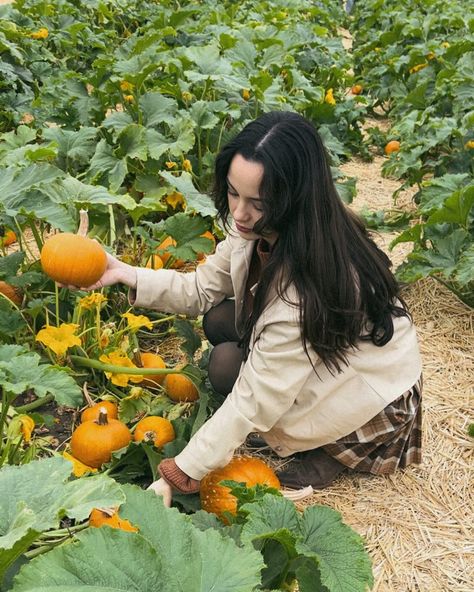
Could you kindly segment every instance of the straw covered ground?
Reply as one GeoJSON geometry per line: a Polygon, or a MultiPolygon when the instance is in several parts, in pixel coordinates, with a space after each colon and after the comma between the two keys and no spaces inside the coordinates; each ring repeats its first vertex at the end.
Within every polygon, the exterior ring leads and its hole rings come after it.
{"type": "MultiPolygon", "coordinates": [[[[365,537],[373,562],[376,592],[471,592],[474,588],[474,440],[466,434],[468,424],[474,422],[473,400],[474,390],[474,311],[470,309],[436,281],[429,279],[408,287],[404,293],[418,330],[424,370],[423,463],[387,477],[343,476],[331,487],[302,502],[301,507],[313,504],[325,504],[342,512],[344,521],[365,537]]],[[[342,167],[345,173],[358,178],[358,195],[353,205],[356,210],[365,205],[375,209],[389,208],[392,204],[392,193],[400,183],[380,176],[381,156],[370,163],[352,161],[342,167]]],[[[400,263],[409,245],[401,245],[390,255],[396,266],[400,263]]],[[[380,234],[376,239],[385,249],[393,236],[380,234]]],[[[402,194],[397,203],[410,207],[410,194],[402,194]]]]}

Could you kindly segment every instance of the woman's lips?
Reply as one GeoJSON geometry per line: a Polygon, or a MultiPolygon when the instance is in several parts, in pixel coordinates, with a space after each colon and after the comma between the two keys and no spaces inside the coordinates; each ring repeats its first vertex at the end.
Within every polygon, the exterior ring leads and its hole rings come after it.
{"type": "Polygon", "coordinates": [[[244,233],[250,233],[252,230],[248,228],[242,226],[237,223],[236,222],[236,227],[239,232],[244,233]]]}

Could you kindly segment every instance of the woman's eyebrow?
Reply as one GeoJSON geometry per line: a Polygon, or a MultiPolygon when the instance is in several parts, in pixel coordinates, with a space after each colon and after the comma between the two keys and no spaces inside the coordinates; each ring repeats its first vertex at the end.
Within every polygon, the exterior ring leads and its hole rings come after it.
{"type": "MultiPolygon", "coordinates": [[[[226,180],[228,187],[236,193],[238,193],[237,191],[228,178],[226,178],[226,180]]],[[[246,198],[255,201],[261,201],[261,198],[259,197],[250,197],[246,198]]]]}

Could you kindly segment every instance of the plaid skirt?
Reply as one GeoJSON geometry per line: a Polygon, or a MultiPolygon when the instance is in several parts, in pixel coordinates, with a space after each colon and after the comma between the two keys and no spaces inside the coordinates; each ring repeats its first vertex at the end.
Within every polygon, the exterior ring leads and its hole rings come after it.
{"type": "Polygon", "coordinates": [[[381,412],[360,428],[348,435],[334,442],[322,447],[327,454],[354,471],[369,472],[376,475],[393,473],[397,468],[403,468],[411,464],[421,463],[421,412],[422,376],[419,381],[409,390],[382,410],[381,412]]]}

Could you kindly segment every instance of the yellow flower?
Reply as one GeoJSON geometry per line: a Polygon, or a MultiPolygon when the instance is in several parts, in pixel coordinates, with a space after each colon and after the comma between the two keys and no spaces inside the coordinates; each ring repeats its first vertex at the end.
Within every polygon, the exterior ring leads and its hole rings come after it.
{"type": "Polygon", "coordinates": [[[327,90],[324,101],[329,104],[331,105],[335,105],[336,104],[336,100],[334,98],[333,93],[333,89],[331,88],[327,90]]]}
{"type": "Polygon", "coordinates": [[[132,95],[124,95],[124,97],[123,97],[125,101],[126,102],[131,104],[135,102],[134,96],[132,95]]]}
{"type": "MultiPolygon", "coordinates": [[[[99,357],[99,360],[106,364],[109,364],[117,366],[122,366],[125,368],[137,368],[130,359],[119,350],[115,350],[106,355],[104,354],[99,357]]],[[[105,375],[110,379],[113,384],[124,387],[128,385],[129,382],[139,383],[143,381],[143,376],[139,375],[132,375],[124,373],[113,373],[105,371],[105,375]]]]}
{"type": "Polygon", "coordinates": [[[30,442],[32,432],[35,426],[35,422],[30,416],[26,415],[19,415],[19,419],[21,427],[20,428],[23,439],[26,443],[30,442]]]}
{"type": "Polygon", "coordinates": [[[446,41],[441,43],[441,47],[445,48],[449,48],[450,47],[450,43],[446,41]]]}
{"type": "Polygon", "coordinates": [[[426,58],[429,60],[433,60],[436,56],[434,52],[431,51],[427,54],[426,58]]]}
{"type": "Polygon", "coordinates": [[[175,209],[179,206],[184,206],[185,204],[185,200],[183,195],[179,192],[174,191],[166,196],[165,201],[174,209],[175,209]]]}
{"type": "Polygon", "coordinates": [[[45,39],[48,37],[49,33],[47,28],[40,28],[39,30],[30,34],[30,37],[34,39],[45,39]]]}
{"type": "Polygon", "coordinates": [[[52,350],[56,355],[60,357],[64,356],[67,350],[72,347],[81,345],[81,339],[74,334],[79,325],[72,323],[63,323],[58,327],[56,327],[47,325],[44,329],[40,330],[36,336],[36,340],[42,343],[52,350]]]}
{"type": "Polygon", "coordinates": [[[184,102],[190,102],[192,99],[192,95],[190,92],[186,91],[182,91],[181,95],[184,102]]]}
{"type": "Polygon", "coordinates": [[[103,303],[107,302],[107,298],[99,292],[94,292],[80,299],[79,304],[81,308],[88,310],[94,309],[99,306],[103,303]]]}
{"type": "Polygon", "coordinates": [[[409,73],[412,74],[412,73],[416,73],[421,70],[428,66],[428,65],[425,61],[425,63],[418,64],[409,69],[409,73]]]}
{"type": "Polygon", "coordinates": [[[182,164],[183,170],[188,172],[192,172],[192,165],[189,159],[184,159],[182,164]]]}
{"type": "Polygon", "coordinates": [[[168,169],[172,169],[177,167],[179,165],[176,162],[172,161],[167,161],[166,160],[165,165],[168,169]]]}
{"type": "Polygon", "coordinates": [[[134,90],[135,85],[125,80],[124,80],[120,82],[120,89],[124,92],[130,92],[134,90]]]}
{"type": "Polygon", "coordinates": [[[246,101],[248,101],[250,98],[250,90],[246,88],[242,89],[242,98],[246,101]]]}
{"type": "Polygon", "coordinates": [[[469,141],[465,143],[465,148],[468,149],[474,149],[474,140],[469,140],[469,141]]]}
{"type": "Polygon", "coordinates": [[[92,472],[97,472],[98,470],[97,468],[93,468],[86,465],[77,459],[67,452],[63,452],[62,455],[65,459],[69,460],[73,464],[72,472],[76,477],[80,477],[88,473],[92,472]]]}
{"type": "Polygon", "coordinates": [[[122,317],[127,319],[128,323],[128,327],[134,331],[138,330],[140,327],[144,326],[151,330],[153,326],[152,323],[148,317],[144,315],[135,315],[131,313],[123,313],[122,317]]]}

